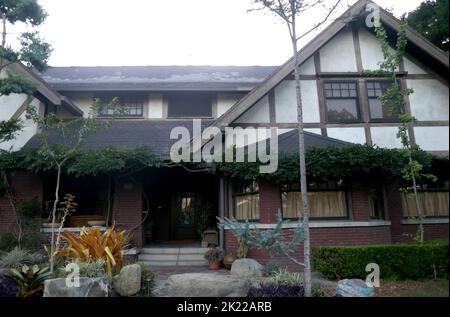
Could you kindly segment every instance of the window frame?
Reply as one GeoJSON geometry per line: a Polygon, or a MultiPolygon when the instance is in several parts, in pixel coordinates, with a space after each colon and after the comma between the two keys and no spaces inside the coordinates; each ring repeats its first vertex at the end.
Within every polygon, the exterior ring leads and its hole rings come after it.
{"type": "Polygon", "coordinates": [[[165,104],[167,108],[167,119],[214,119],[213,106],[215,96],[212,93],[208,92],[198,92],[192,91],[194,92],[186,91],[180,91],[176,92],[172,92],[172,94],[168,94],[164,95],[163,99],[165,104]],[[207,116],[199,115],[201,116],[177,116],[171,115],[170,111],[171,105],[171,99],[176,95],[191,94],[195,94],[198,93],[206,94],[209,100],[209,112],[207,116]]]}
{"type": "MultiPolygon", "coordinates": [[[[386,118],[372,118],[370,102],[371,99],[375,99],[379,100],[378,97],[370,97],[369,94],[369,89],[367,84],[370,83],[391,83],[393,82],[389,79],[369,79],[364,81],[365,91],[367,97],[367,101],[368,113],[369,121],[373,123],[399,123],[400,121],[398,117],[386,118]]],[[[383,89],[384,87],[382,86],[383,91],[383,95],[384,94],[386,90],[383,89]]],[[[384,108],[383,104],[381,104],[382,110],[385,110],[382,108],[384,108]]]]}
{"type": "MultiPolygon", "coordinates": [[[[341,185],[340,189],[337,181],[335,181],[336,185],[336,188],[329,188],[321,189],[323,188],[312,189],[308,183],[308,192],[345,192],[346,210],[346,216],[342,217],[310,217],[309,219],[318,221],[323,220],[323,221],[330,220],[350,220],[351,210],[351,201],[350,188],[345,185],[341,185]]],[[[283,193],[292,192],[297,192],[301,193],[300,189],[293,188],[287,189],[283,189],[283,185],[279,185],[279,191],[281,206],[280,211],[281,209],[281,215],[283,220],[292,221],[300,219],[297,217],[293,218],[284,216],[283,203],[283,193]]]]}
{"type": "Polygon", "coordinates": [[[363,123],[363,118],[362,114],[360,101],[359,82],[356,80],[344,80],[334,79],[332,80],[325,80],[323,83],[323,90],[325,113],[325,117],[326,123],[331,124],[346,124],[359,123],[363,123]],[[354,99],[356,103],[357,119],[353,120],[341,121],[335,120],[330,120],[328,112],[329,112],[328,105],[328,100],[354,99]],[[326,84],[355,84],[356,88],[356,97],[328,97],[326,93],[326,84]]]}
{"type": "Polygon", "coordinates": [[[120,107],[127,108],[127,103],[131,99],[136,101],[135,103],[141,102],[140,106],[141,114],[126,114],[118,116],[120,118],[144,118],[144,111],[146,100],[146,96],[141,94],[133,95],[120,94],[116,95],[112,94],[103,94],[95,97],[98,98],[102,107],[98,115],[99,118],[109,118],[114,116],[114,114],[102,113],[102,111],[106,105],[106,112],[109,108],[108,106],[114,98],[118,98],[118,103],[116,104],[120,107]],[[121,101],[123,98],[123,104],[121,101]]]}
{"type": "Polygon", "coordinates": [[[258,208],[259,218],[257,219],[237,219],[236,216],[236,197],[238,197],[260,195],[260,194],[259,184],[257,180],[253,180],[255,181],[251,181],[252,185],[253,188],[255,183],[257,186],[257,191],[253,190],[249,192],[243,193],[245,192],[236,193],[236,185],[244,182],[246,181],[239,181],[232,184],[231,197],[232,195],[232,217],[236,219],[237,221],[241,222],[245,222],[247,221],[251,223],[259,223],[261,218],[260,209],[260,196],[259,197],[259,201],[258,208]]]}

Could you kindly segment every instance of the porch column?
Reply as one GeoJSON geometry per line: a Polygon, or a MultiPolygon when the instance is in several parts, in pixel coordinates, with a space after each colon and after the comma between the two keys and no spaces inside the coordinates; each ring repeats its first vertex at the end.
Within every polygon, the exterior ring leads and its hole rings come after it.
{"type": "Polygon", "coordinates": [[[135,246],[139,248],[142,247],[143,240],[142,233],[142,185],[141,181],[134,181],[129,178],[124,179],[120,179],[116,184],[114,192],[113,211],[113,219],[118,227],[122,229],[131,231],[132,236],[135,246]]]}
{"type": "MultiPolygon", "coordinates": [[[[225,210],[225,182],[224,177],[220,177],[219,186],[219,218],[222,219],[224,218],[225,210]]],[[[219,227],[219,244],[222,249],[224,246],[224,228],[221,224],[219,227]]]]}

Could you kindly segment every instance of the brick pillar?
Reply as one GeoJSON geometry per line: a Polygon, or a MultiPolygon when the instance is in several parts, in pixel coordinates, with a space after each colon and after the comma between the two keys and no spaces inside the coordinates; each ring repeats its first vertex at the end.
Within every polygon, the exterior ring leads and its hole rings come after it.
{"type": "Polygon", "coordinates": [[[142,231],[142,182],[134,182],[129,179],[120,179],[115,185],[113,206],[112,210],[115,223],[117,227],[127,230],[132,230],[132,236],[134,244],[138,247],[142,247],[143,242],[142,231]]]}
{"type": "Polygon", "coordinates": [[[386,203],[388,210],[388,215],[391,222],[391,234],[393,242],[398,242],[406,239],[402,235],[402,226],[401,222],[403,217],[401,194],[399,188],[399,181],[394,181],[385,185],[386,199],[386,203]]]}
{"type": "Polygon", "coordinates": [[[367,190],[363,188],[353,188],[351,191],[352,208],[353,214],[353,221],[371,221],[370,213],[369,200],[369,196],[367,190]]]}
{"type": "MultiPolygon", "coordinates": [[[[9,182],[17,202],[19,202],[35,198],[42,203],[43,195],[43,182],[41,177],[37,175],[31,174],[21,171],[15,171],[10,173],[9,178],[9,182]]],[[[0,197],[0,233],[11,232],[15,228],[16,224],[15,216],[11,207],[9,201],[5,195],[1,194],[0,197]]]]}
{"type": "Polygon", "coordinates": [[[281,200],[280,193],[278,185],[276,185],[262,179],[259,183],[260,205],[260,223],[270,224],[277,223],[277,215],[279,209],[281,212],[281,200]]]}

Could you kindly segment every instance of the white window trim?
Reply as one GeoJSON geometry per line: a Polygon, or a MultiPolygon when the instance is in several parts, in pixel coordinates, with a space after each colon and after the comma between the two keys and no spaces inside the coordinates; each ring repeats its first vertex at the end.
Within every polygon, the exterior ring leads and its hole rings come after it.
{"type": "MultiPolygon", "coordinates": [[[[339,221],[331,221],[325,220],[323,221],[312,221],[308,224],[310,228],[331,228],[354,227],[371,227],[390,226],[392,222],[384,220],[360,221],[351,221],[345,220],[339,221]]],[[[276,224],[250,224],[250,228],[257,229],[274,229],[276,226],[276,224]]],[[[295,222],[290,222],[292,223],[287,223],[282,226],[282,228],[289,229],[296,228],[299,224],[295,222]]],[[[225,227],[224,230],[229,230],[229,228],[225,227]]]]}
{"type": "MultiPolygon", "coordinates": [[[[426,218],[421,222],[424,224],[448,224],[449,222],[449,218],[426,218]]],[[[416,219],[405,219],[400,222],[404,225],[416,225],[420,223],[420,221],[416,219]]]]}

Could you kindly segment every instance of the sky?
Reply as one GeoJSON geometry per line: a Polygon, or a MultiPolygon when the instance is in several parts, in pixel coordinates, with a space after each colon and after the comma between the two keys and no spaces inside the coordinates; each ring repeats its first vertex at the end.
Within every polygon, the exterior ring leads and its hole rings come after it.
{"type": "MultiPolygon", "coordinates": [[[[53,47],[54,51],[49,62],[50,66],[120,66],[143,65],[280,65],[293,54],[286,26],[274,15],[260,11],[247,12],[254,7],[251,0],[66,0],[39,0],[49,15],[46,21],[39,29],[42,35],[53,47]]],[[[414,9],[424,0],[375,0],[377,4],[392,11],[397,17],[414,9]]],[[[302,26],[297,30],[301,34],[323,18],[324,12],[321,8],[301,16],[302,26]]],[[[25,29],[21,24],[8,28],[12,39],[25,29]]],[[[334,18],[357,0],[344,0],[334,18]]],[[[300,46],[305,45],[313,36],[318,34],[319,30],[301,41],[300,46]]],[[[331,4],[335,0],[326,0],[331,4]]]]}

